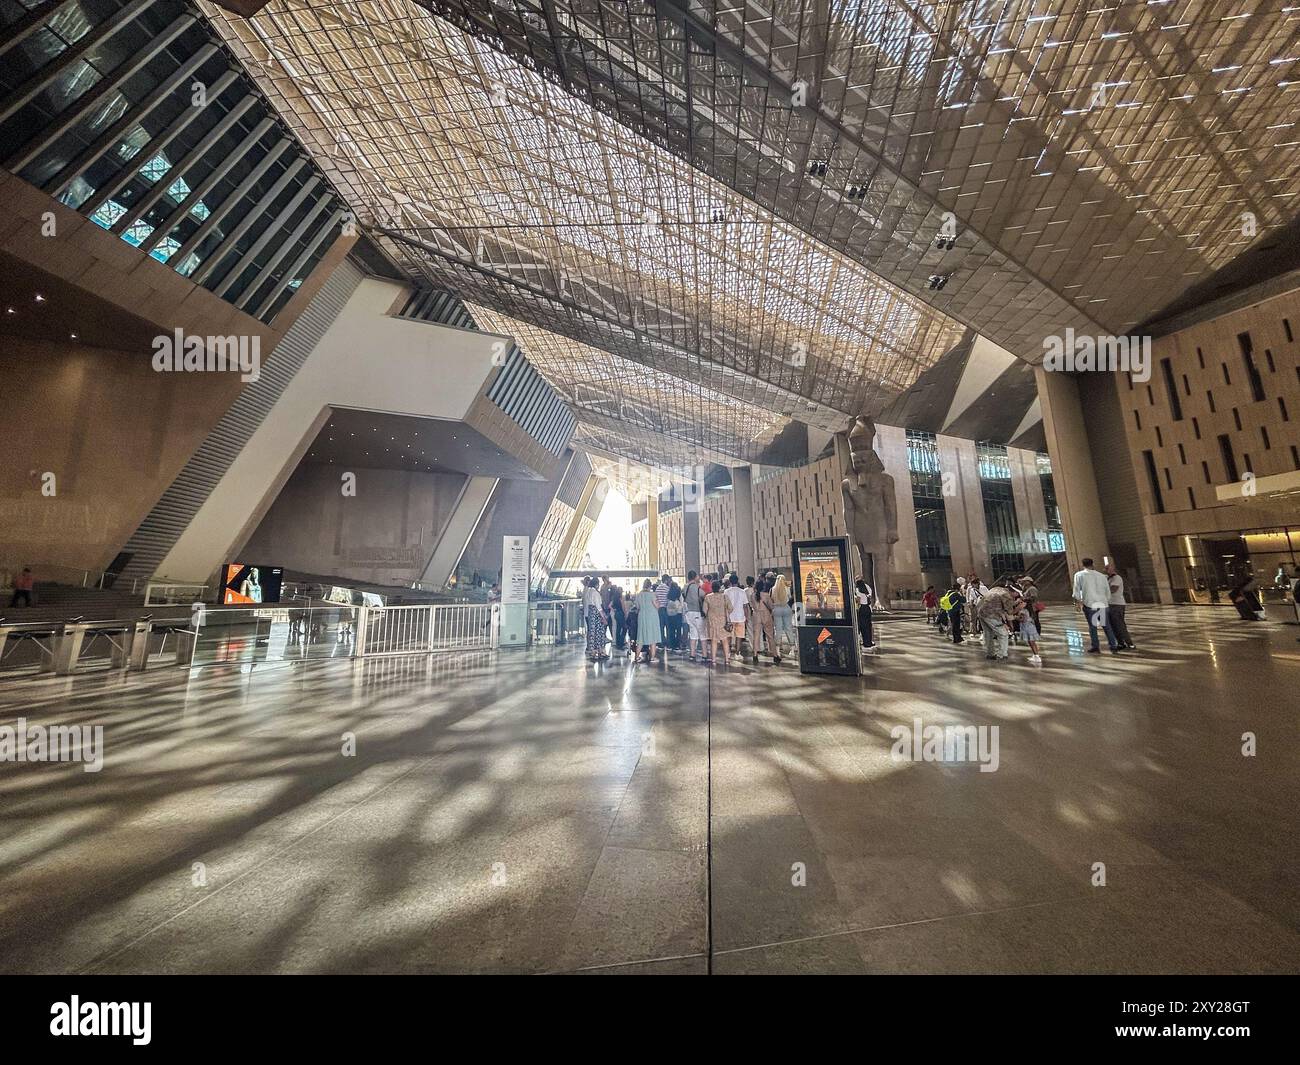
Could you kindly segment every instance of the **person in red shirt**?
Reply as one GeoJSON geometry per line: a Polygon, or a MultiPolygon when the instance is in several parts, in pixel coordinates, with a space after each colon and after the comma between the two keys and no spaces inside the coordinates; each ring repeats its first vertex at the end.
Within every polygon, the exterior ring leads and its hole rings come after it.
{"type": "Polygon", "coordinates": [[[24,568],[21,574],[14,579],[14,591],[9,607],[17,607],[20,596],[23,600],[25,606],[31,607],[32,593],[34,581],[31,568],[24,568]]]}
{"type": "Polygon", "coordinates": [[[922,601],[926,611],[927,624],[934,624],[938,616],[938,604],[939,598],[934,586],[929,586],[924,593],[922,601]]]}

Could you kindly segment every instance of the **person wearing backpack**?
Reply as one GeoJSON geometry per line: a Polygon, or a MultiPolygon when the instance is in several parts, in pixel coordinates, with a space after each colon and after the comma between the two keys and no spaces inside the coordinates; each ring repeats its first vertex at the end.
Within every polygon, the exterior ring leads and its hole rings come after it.
{"type": "Polygon", "coordinates": [[[952,642],[960,645],[963,641],[962,633],[964,612],[966,604],[966,599],[961,588],[957,587],[949,590],[947,594],[941,598],[941,607],[945,599],[948,603],[946,610],[952,632],[952,642]]]}

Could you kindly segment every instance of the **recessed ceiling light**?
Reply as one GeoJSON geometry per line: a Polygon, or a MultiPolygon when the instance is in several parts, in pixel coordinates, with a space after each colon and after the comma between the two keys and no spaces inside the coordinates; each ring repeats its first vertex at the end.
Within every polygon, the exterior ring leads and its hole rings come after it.
{"type": "Polygon", "coordinates": [[[39,303],[46,301],[45,297],[38,293],[35,296],[35,301],[39,303]]]}

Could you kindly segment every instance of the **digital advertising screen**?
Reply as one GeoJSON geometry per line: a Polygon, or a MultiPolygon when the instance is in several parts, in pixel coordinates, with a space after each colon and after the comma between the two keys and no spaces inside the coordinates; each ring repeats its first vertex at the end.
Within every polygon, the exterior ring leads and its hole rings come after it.
{"type": "Polygon", "coordinates": [[[839,623],[851,622],[850,612],[851,591],[848,582],[845,550],[841,541],[811,541],[792,544],[797,599],[803,604],[804,616],[808,622],[839,623]]]}
{"type": "Polygon", "coordinates": [[[222,568],[221,603],[225,605],[257,605],[280,602],[283,568],[237,563],[226,563],[222,568]]]}
{"type": "Polygon", "coordinates": [[[821,540],[795,541],[791,545],[795,595],[802,610],[802,622],[797,626],[800,673],[855,675],[862,672],[854,608],[855,600],[848,563],[848,544],[845,538],[830,538],[821,540]]]}

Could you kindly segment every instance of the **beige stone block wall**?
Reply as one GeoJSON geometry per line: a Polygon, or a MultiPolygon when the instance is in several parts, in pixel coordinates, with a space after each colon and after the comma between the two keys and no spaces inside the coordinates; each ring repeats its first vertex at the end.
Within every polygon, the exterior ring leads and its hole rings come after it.
{"type": "Polygon", "coordinates": [[[685,575],[685,558],[683,528],[683,512],[681,506],[659,515],[659,565],[661,572],[666,572],[682,581],[685,575]]]}
{"type": "MultiPolygon", "coordinates": [[[[754,484],[754,516],[759,568],[790,570],[790,542],[794,540],[843,535],[844,527],[839,465],[833,456],[805,466],[783,471],[754,484]]],[[[711,556],[704,556],[707,565],[711,556]]]]}
{"type": "Polygon", "coordinates": [[[1300,470],[1300,299],[1300,290],[1294,290],[1154,340],[1151,379],[1143,384],[1121,377],[1117,387],[1161,598],[1171,595],[1161,538],[1300,524],[1300,498],[1270,499],[1244,494],[1230,501],[1219,501],[1215,487],[1232,482],[1219,439],[1225,437],[1235,459],[1239,479],[1249,472],[1261,477],[1300,470]],[[1264,399],[1255,399],[1238,336],[1249,332],[1264,399]],[[1182,417],[1176,420],[1162,363],[1167,358],[1182,417]],[[1143,453],[1150,451],[1159,487],[1159,506],[1143,453]]]}
{"type": "Polygon", "coordinates": [[[734,567],[737,559],[736,543],[735,502],[731,492],[725,491],[705,498],[700,514],[700,539],[701,565],[706,571],[716,567],[720,561],[734,567]]]}

